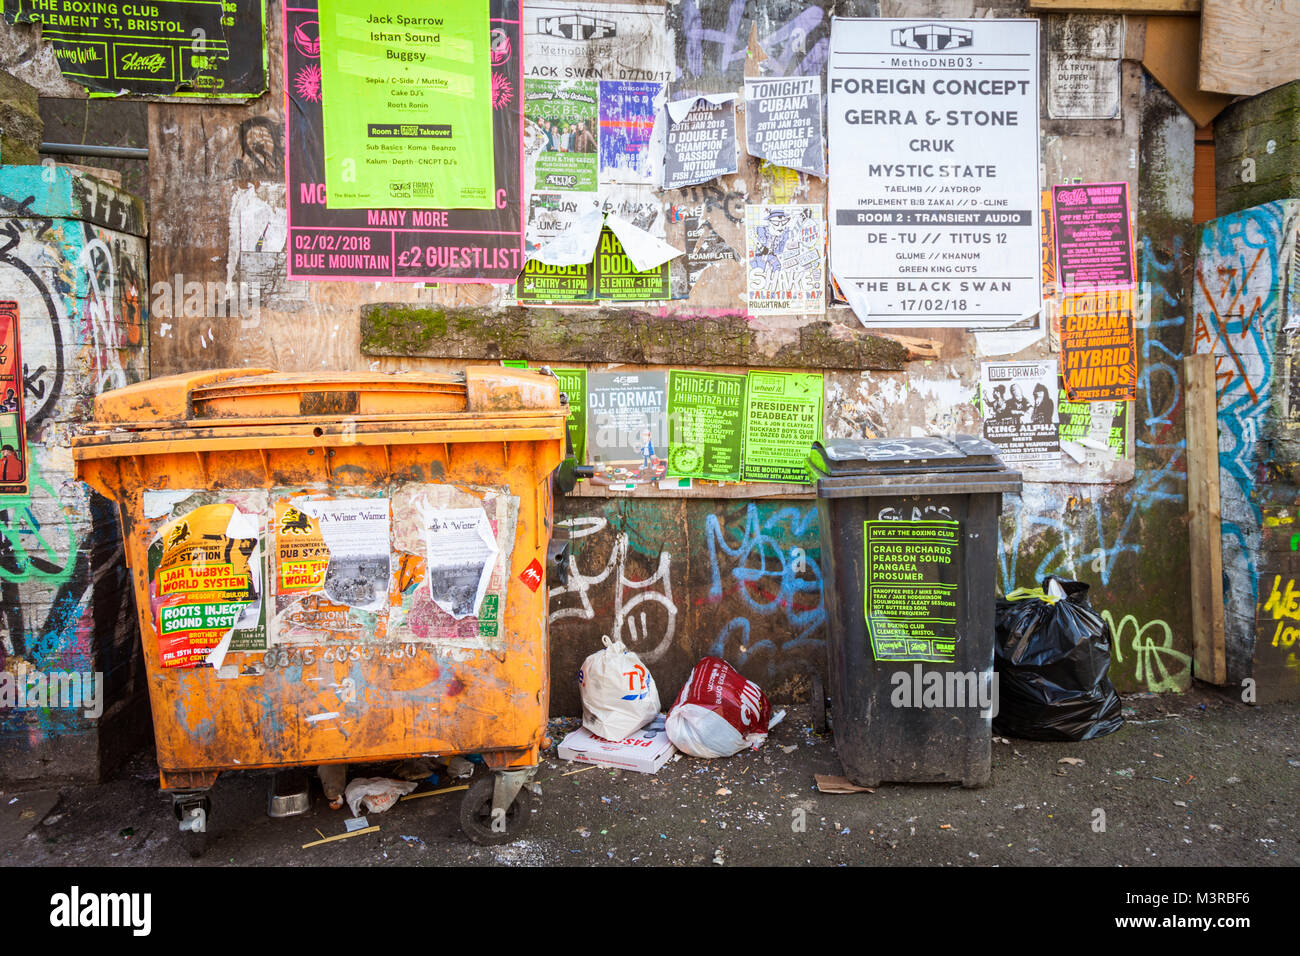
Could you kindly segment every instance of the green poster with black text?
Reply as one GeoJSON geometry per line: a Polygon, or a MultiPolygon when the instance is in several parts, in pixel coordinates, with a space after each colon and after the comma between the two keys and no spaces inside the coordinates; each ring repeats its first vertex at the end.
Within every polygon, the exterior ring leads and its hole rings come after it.
{"type": "Polygon", "coordinates": [[[646,271],[638,271],[631,258],[627,256],[620,241],[610,229],[606,228],[600,233],[596,258],[596,299],[626,301],[655,301],[669,299],[671,295],[670,282],[670,266],[668,262],[646,271]]]}
{"type": "Polygon", "coordinates": [[[342,0],[319,0],[320,51],[326,193],[328,208],[355,209],[487,209],[496,207],[493,148],[491,50],[487,0],[459,0],[455,3],[415,6],[404,0],[372,0],[361,6],[342,0]]]}
{"type": "Polygon", "coordinates": [[[669,433],[668,476],[735,481],[740,479],[743,424],[745,375],[670,370],[668,381],[668,400],[669,433]]]}
{"type": "Polygon", "coordinates": [[[870,520],[864,522],[864,610],[874,660],[879,661],[916,661],[954,663],[958,612],[960,557],[960,533],[958,521],[918,521],[870,520]]]}
{"type": "Polygon", "coordinates": [[[822,438],[824,378],[821,374],[763,372],[749,372],[746,379],[744,420],[743,481],[807,483],[812,480],[808,462],[812,443],[822,438]]]}
{"type": "Polygon", "coordinates": [[[587,385],[587,369],[552,369],[559,381],[560,389],[569,398],[567,426],[577,461],[581,463],[585,462],[587,405],[586,397],[587,385]]]}

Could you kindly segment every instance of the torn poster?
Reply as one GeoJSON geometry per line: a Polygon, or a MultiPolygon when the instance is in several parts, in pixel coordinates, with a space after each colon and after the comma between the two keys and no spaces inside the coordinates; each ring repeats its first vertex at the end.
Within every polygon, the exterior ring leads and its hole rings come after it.
{"type": "MultiPolygon", "coordinates": [[[[671,295],[671,278],[669,261],[664,261],[648,269],[639,269],[613,229],[607,228],[600,234],[596,262],[596,298],[620,301],[657,301],[669,299],[671,295]]],[[[680,253],[664,243],[665,248],[674,255],[680,253]]],[[[628,228],[624,223],[621,230],[627,235],[628,228]]]]}
{"type": "Polygon", "coordinates": [[[1037,467],[1047,469],[1058,467],[1060,460],[1059,423],[1056,399],[1059,390],[1057,361],[984,363],[982,367],[981,400],[984,418],[984,437],[999,447],[1002,459],[1007,462],[1033,463],[1037,467]]]}
{"type": "Polygon", "coordinates": [[[528,76],[524,82],[524,114],[526,126],[528,185],[533,190],[595,191],[598,185],[599,85],[593,80],[554,80],[528,76]]]}
{"type": "Polygon", "coordinates": [[[685,249],[690,283],[692,287],[706,268],[713,263],[728,261],[737,261],[741,258],[722,237],[708,220],[693,215],[684,217],[685,249]]]}
{"type": "Polygon", "coordinates": [[[822,205],[745,205],[745,231],[748,260],[746,298],[748,314],[792,314],[825,313],[825,225],[822,205]]]}
{"type": "Polygon", "coordinates": [[[1059,284],[1063,291],[1132,288],[1135,273],[1128,201],[1128,184],[1124,182],[1053,186],[1056,258],[1059,284]]]}
{"type": "Polygon", "coordinates": [[[407,483],[395,489],[392,496],[393,532],[393,571],[387,637],[388,641],[440,643],[458,647],[500,649],[504,648],[504,618],[520,499],[504,490],[488,489],[467,490],[447,485],[407,483]],[[438,601],[474,601],[479,589],[465,565],[475,563],[487,545],[480,537],[477,545],[467,532],[460,536],[466,555],[449,561],[430,552],[429,518],[452,512],[487,515],[487,529],[496,545],[495,557],[488,561],[488,582],[476,615],[457,618],[438,601]],[[439,587],[436,594],[430,582],[431,568],[446,568],[435,575],[439,587]]]}
{"type": "Polygon", "coordinates": [[[522,114],[522,68],[519,0],[489,0],[490,20],[493,201],[491,209],[336,209],[326,205],[320,53],[316,0],[297,0],[285,10],[284,80],[287,100],[285,127],[288,146],[286,173],[289,232],[289,280],[408,281],[514,283],[524,265],[522,183],[520,179],[522,114]]]}
{"type": "MultiPolygon", "coordinates": [[[[265,26],[266,0],[227,0],[223,3],[170,1],[154,5],[123,5],[72,0],[3,0],[4,18],[10,23],[28,21],[40,23],[42,39],[51,43],[61,74],[96,95],[232,98],[256,97],[267,89],[265,26]]],[[[316,32],[303,41],[319,45],[316,32]]]]}
{"type": "Polygon", "coordinates": [[[606,216],[605,223],[608,229],[614,233],[637,272],[647,272],[684,253],[665,241],[615,214],[611,213],[606,216]]]}
{"type": "Polygon", "coordinates": [[[741,466],[745,381],[744,375],[672,370],[668,373],[668,407],[669,433],[668,476],[730,481],[738,481],[741,476],[741,466]]]}
{"type": "Polygon", "coordinates": [[[663,83],[642,81],[602,80],[600,86],[599,148],[600,152],[599,178],[602,183],[654,184],[654,177],[649,162],[649,149],[656,116],[662,105],[665,87],[663,83]]]}
{"type": "Polygon", "coordinates": [[[1124,458],[1126,454],[1130,402],[1070,402],[1063,388],[1058,401],[1061,450],[1077,463],[1089,466],[1099,466],[1124,458]]]}
{"type": "Polygon", "coordinates": [[[0,495],[17,495],[24,496],[28,494],[29,468],[24,407],[25,368],[22,361],[20,336],[19,305],[14,301],[2,301],[0,305],[0,495]]]}
{"type": "MultiPolygon", "coordinates": [[[[220,644],[233,651],[262,651],[266,650],[265,575],[262,520],[267,498],[263,491],[230,496],[233,500],[198,505],[176,517],[164,519],[154,533],[147,555],[150,620],[156,637],[160,667],[193,667],[204,663],[220,644]]],[[[201,501],[207,494],[199,494],[192,499],[201,501]]]]}
{"type": "Polygon", "coordinates": [[[770,78],[745,78],[745,117],[747,150],[750,155],[764,159],[776,166],[796,169],[825,179],[825,148],[822,121],[821,76],[770,78]]]}
{"type": "Polygon", "coordinates": [[[386,625],[390,583],[390,515],[387,497],[331,499],[321,495],[295,494],[276,497],[273,502],[275,609],[271,630],[274,643],[383,640],[386,625]]]}
{"type": "Polygon", "coordinates": [[[735,93],[704,95],[668,103],[665,110],[667,119],[663,189],[674,189],[709,181],[720,176],[737,173],[738,168],[735,127],[735,93]]]}
{"type": "Polygon", "coordinates": [[[460,508],[432,512],[424,515],[426,542],[426,578],[430,594],[435,604],[456,619],[477,617],[485,595],[498,551],[498,545],[483,508],[460,508]]]}
{"type": "MultiPolygon", "coordinates": [[[[560,236],[583,217],[601,212],[601,205],[595,192],[533,192],[529,194],[528,219],[525,234],[525,249],[529,258],[537,258],[543,246],[560,236]]],[[[599,234],[597,228],[591,234],[591,252],[594,253],[595,237],[599,234]]],[[[588,220],[589,225],[604,221],[593,217],[588,220]]],[[[580,261],[590,262],[590,254],[580,261]]],[[[578,243],[573,249],[580,250],[582,243],[578,243]]],[[[553,258],[559,252],[552,252],[553,258]]]]}
{"type": "Polygon", "coordinates": [[[827,86],[830,157],[828,211],[832,276],[859,319],[868,326],[1004,328],[1040,312],[1038,22],[1024,19],[919,20],[835,18],[833,22],[827,86]]]}
{"type": "Polygon", "coordinates": [[[592,261],[570,265],[552,265],[535,258],[529,258],[516,284],[515,293],[516,301],[523,303],[580,303],[593,301],[595,289],[595,270],[592,261]]]}
{"type": "Polygon", "coordinates": [[[588,455],[596,470],[595,483],[654,482],[665,475],[668,435],[667,423],[666,372],[589,372],[587,382],[588,455]]]}
{"type": "Polygon", "coordinates": [[[527,5],[524,27],[525,59],[529,76],[552,77],[580,75],[587,79],[667,82],[672,76],[674,63],[665,24],[663,2],[613,3],[592,3],[587,0],[541,0],[527,5]]]}
{"type": "Polygon", "coordinates": [[[808,462],[811,445],[822,438],[824,402],[824,377],[820,374],[764,372],[751,372],[746,375],[743,462],[743,480],[759,482],[810,482],[812,477],[808,462]]]}

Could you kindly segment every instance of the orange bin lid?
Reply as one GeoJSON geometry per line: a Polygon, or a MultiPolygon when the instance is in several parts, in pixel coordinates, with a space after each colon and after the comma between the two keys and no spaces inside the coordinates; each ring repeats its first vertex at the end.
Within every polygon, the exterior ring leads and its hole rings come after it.
{"type": "Polygon", "coordinates": [[[385,373],[364,372],[288,373],[265,369],[230,369],[193,372],[153,379],[102,394],[95,399],[95,421],[90,430],[203,428],[301,420],[414,420],[458,414],[561,411],[558,382],[553,376],[533,371],[482,365],[457,373],[385,373]]]}

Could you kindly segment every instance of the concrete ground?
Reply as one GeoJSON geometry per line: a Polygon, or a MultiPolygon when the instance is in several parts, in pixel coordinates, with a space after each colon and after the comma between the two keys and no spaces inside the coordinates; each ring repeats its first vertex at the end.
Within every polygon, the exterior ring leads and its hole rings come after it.
{"type": "MultiPolygon", "coordinates": [[[[191,862],[166,800],[159,793],[151,755],[140,754],[117,778],[101,786],[63,788],[56,795],[9,792],[0,797],[0,853],[9,865],[235,866],[456,865],[957,865],[1273,866],[1300,863],[1300,705],[1250,707],[1199,686],[1187,695],[1125,697],[1127,725],[1111,736],[1084,743],[994,742],[992,783],[979,791],[944,785],[882,785],[876,792],[834,796],[816,791],[814,773],[841,774],[832,739],[811,732],[807,707],[794,707],[761,750],[714,762],[681,757],[651,776],[560,762],[550,750],[537,777],[542,791],[520,840],[490,849],[472,844],[458,827],[460,792],[407,801],[369,819],[380,831],[305,849],[302,844],[343,832],[347,811],[331,811],[316,785],[309,814],[275,820],[266,816],[269,772],[224,774],[212,791],[212,843],[204,858],[191,862]],[[793,825],[803,809],[803,832],[793,825]]],[[[575,721],[552,721],[557,740],[575,721]]],[[[376,775],[384,767],[354,768],[353,775],[376,775]]]]}

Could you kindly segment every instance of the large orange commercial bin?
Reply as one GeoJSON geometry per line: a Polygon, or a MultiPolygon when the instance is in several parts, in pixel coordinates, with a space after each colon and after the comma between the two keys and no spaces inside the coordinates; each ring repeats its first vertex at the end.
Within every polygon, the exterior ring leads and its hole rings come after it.
{"type": "Polygon", "coordinates": [[[182,830],[202,841],[210,808],[206,792],[222,770],[305,766],[477,753],[493,771],[472,785],[460,814],[467,832],[481,842],[512,840],[526,821],[524,785],[537,767],[549,706],[546,559],[552,524],[551,475],[564,456],[566,414],[554,376],[523,370],[473,366],[458,374],[291,374],[249,369],[207,371],[156,379],[99,396],[94,421],[73,445],[78,477],[119,504],[127,559],[135,586],[163,791],[171,792],[182,830]]]}

